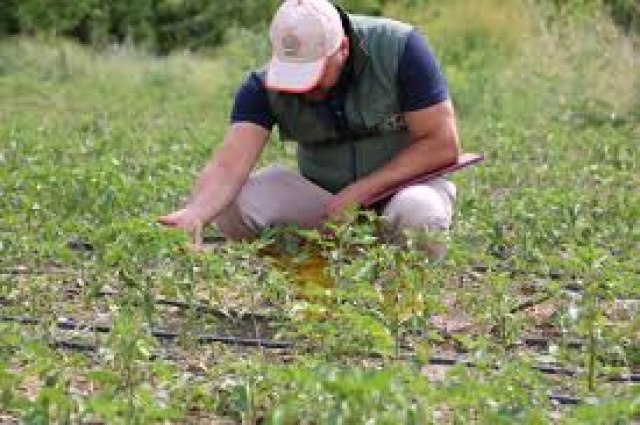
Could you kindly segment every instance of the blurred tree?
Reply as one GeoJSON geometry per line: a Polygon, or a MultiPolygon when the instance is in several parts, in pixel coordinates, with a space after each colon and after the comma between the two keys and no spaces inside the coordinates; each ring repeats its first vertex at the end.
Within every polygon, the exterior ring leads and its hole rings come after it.
{"type": "Polygon", "coordinates": [[[637,0],[604,0],[608,7],[614,20],[628,31],[632,31],[636,33],[640,33],[640,2],[637,0]]]}
{"type": "Polygon", "coordinates": [[[13,13],[19,25],[19,30],[24,33],[31,34],[43,33],[51,35],[59,35],[74,28],[86,12],[88,5],[90,8],[92,0],[79,0],[74,2],[70,2],[63,0],[51,0],[47,1],[39,0],[21,0],[13,2],[13,13]]]}
{"type": "Polygon", "coordinates": [[[263,0],[259,2],[252,0],[238,0],[234,2],[226,2],[216,3],[205,0],[158,0],[157,12],[158,49],[164,53],[178,47],[184,47],[192,49],[215,46],[222,42],[225,34],[229,28],[240,26],[253,28],[265,24],[277,7],[280,0],[263,0]]]}
{"type": "Polygon", "coordinates": [[[0,36],[8,34],[14,34],[18,32],[20,28],[18,20],[16,16],[16,7],[18,0],[3,0],[0,4],[0,36]]]}
{"type": "MultiPolygon", "coordinates": [[[[0,0],[0,35],[21,33],[30,35],[67,36],[98,46],[114,43],[130,42],[164,54],[179,48],[196,49],[214,47],[220,44],[230,28],[264,29],[281,0],[237,0],[230,2],[215,0],[113,0],[107,2],[100,0],[0,0]]],[[[556,13],[560,15],[592,7],[602,1],[608,6],[617,22],[630,30],[640,31],[640,3],[636,0],[538,0],[554,4],[556,13]]],[[[437,2],[414,0],[334,0],[350,12],[378,15],[382,13],[386,4],[391,2],[428,8],[437,2]]]]}

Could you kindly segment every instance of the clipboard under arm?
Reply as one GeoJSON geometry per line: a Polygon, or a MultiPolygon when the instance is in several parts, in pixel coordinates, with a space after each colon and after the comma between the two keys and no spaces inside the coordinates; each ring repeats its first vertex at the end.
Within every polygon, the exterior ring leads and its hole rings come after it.
{"type": "Polygon", "coordinates": [[[427,181],[456,171],[479,162],[485,158],[482,154],[470,153],[463,153],[458,158],[457,162],[435,171],[420,175],[408,181],[394,187],[388,189],[372,197],[364,203],[364,207],[369,207],[377,202],[390,197],[402,189],[415,184],[423,183],[427,181]]]}

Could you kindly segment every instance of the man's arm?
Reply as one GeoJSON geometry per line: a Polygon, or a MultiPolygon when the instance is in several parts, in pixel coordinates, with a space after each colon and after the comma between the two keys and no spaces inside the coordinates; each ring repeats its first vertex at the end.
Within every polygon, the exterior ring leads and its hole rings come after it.
{"type": "Polygon", "coordinates": [[[411,144],[385,165],[367,176],[349,185],[335,195],[326,207],[326,214],[330,216],[337,214],[350,204],[356,204],[361,205],[369,199],[385,190],[398,185],[422,174],[440,169],[455,162],[460,154],[460,150],[453,106],[450,100],[446,100],[435,105],[403,114],[408,124],[411,140],[411,144]]]}
{"type": "Polygon", "coordinates": [[[252,123],[243,122],[232,124],[229,128],[220,147],[216,151],[208,163],[200,173],[197,179],[190,199],[184,208],[159,218],[159,222],[165,225],[182,229],[195,236],[196,244],[200,243],[200,232],[203,225],[212,220],[228,205],[233,201],[250,174],[258,159],[268,139],[270,131],[263,127],[252,123]]]}

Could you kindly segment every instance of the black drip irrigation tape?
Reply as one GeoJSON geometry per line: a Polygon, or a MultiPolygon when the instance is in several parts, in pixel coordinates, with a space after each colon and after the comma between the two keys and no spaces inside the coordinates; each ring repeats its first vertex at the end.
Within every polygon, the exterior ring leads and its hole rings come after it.
{"type": "MultiPolygon", "coordinates": [[[[538,364],[531,366],[533,369],[543,374],[552,375],[574,377],[579,375],[580,371],[569,368],[550,365],[538,364]]],[[[463,357],[441,357],[435,356],[430,359],[429,363],[433,365],[448,366],[456,366],[454,365],[462,364],[467,367],[477,367],[477,364],[468,360],[463,357]]],[[[640,375],[636,374],[622,374],[618,375],[602,375],[598,378],[605,380],[610,383],[640,383],[640,375]]],[[[493,366],[492,368],[498,370],[499,366],[493,366]]]]}
{"type": "MultiPolygon", "coordinates": [[[[469,368],[475,368],[477,365],[463,358],[432,356],[429,360],[429,365],[440,366],[455,366],[461,364],[469,368]]],[[[583,403],[581,399],[573,396],[554,394],[549,394],[548,397],[551,401],[564,405],[575,405],[583,403]]],[[[542,368],[539,369],[535,368],[542,373],[547,373],[546,371],[551,369],[542,370],[542,368]]],[[[493,368],[497,370],[497,367],[493,368]]],[[[554,374],[556,373],[548,372],[554,374]]]]}
{"type": "MultiPolygon", "coordinates": [[[[477,366],[477,365],[463,358],[457,358],[434,356],[429,359],[429,365],[442,366],[455,366],[461,364],[466,367],[473,368],[477,366]]],[[[574,405],[581,404],[583,401],[579,398],[571,396],[554,394],[549,394],[548,397],[550,400],[563,405],[574,405]]],[[[543,373],[554,374],[560,374],[558,371],[551,367],[539,366],[533,368],[543,373]]],[[[569,376],[576,376],[573,374],[569,376]]],[[[493,368],[497,370],[497,367],[493,368]]],[[[559,369],[561,368],[554,368],[559,369]]]]}
{"type": "Polygon", "coordinates": [[[515,307],[510,310],[510,313],[513,314],[526,310],[550,300],[556,296],[549,292],[537,297],[533,298],[522,303],[515,307]]]}
{"type": "MultiPolygon", "coordinates": [[[[535,276],[539,278],[553,280],[551,281],[572,280],[563,284],[560,290],[576,294],[582,294],[585,288],[575,281],[581,278],[579,276],[571,273],[551,271],[547,272],[543,272],[517,269],[510,267],[500,267],[492,268],[488,266],[480,265],[475,265],[471,270],[477,273],[482,274],[494,272],[505,272],[510,273],[512,277],[519,276],[535,276]]],[[[640,296],[625,297],[616,297],[617,300],[626,301],[640,301],[640,296]]],[[[640,269],[634,271],[637,276],[640,277],[640,269]]],[[[544,288],[538,288],[543,291],[547,290],[544,288]]]]}
{"type": "MultiPolygon", "coordinates": [[[[579,371],[573,369],[560,367],[549,365],[536,365],[532,368],[544,374],[574,377],[580,375],[579,371]]],[[[640,383],[640,374],[621,374],[617,375],[603,375],[598,378],[610,383],[640,383]]]]}
{"type": "MultiPolygon", "coordinates": [[[[232,311],[224,312],[209,306],[201,304],[197,304],[191,305],[186,302],[175,300],[158,298],[154,301],[160,305],[170,306],[182,309],[189,309],[194,308],[196,311],[208,314],[221,319],[227,319],[247,321],[248,320],[254,320],[261,323],[266,323],[273,320],[277,320],[277,318],[261,314],[249,313],[240,313],[232,311]]],[[[568,339],[561,341],[555,341],[548,338],[540,337],[525,337],[520,340],[520,343],[532,347],[548,347],[553,344],[561,344],[573,349],[578,349],[584,347],[585,342],[577,339],[568,339]]],[[[437,330],[442,337],[451,340],[456,339],[450,332],[443,330],[437,330]]],[[[102,297],[119,296],[115,292],[103,291],[97,295],[102,297]]],[[[91,330],[109,332],[109,330],[103,330],[95,327],[91,330]]],[[[524,304],[535,304],[535,301],[531,301],[524,304]]],[[[58,325],[64,330],[65,324],[58,325]]],[[[4,302],[0,297],[0,305],[4,302]]],[[[1,317],[0,321],[4,321],[1,317]]]]}
{"type": "Polygon", "coordinates": [[[583,403],[583,400],[580,399],[572,396],[551,394],[547,397],[552,401],[562,405],[578,405],[583,403]]]}
{"type": "MultiPolygon", "coordinates": [[[[277,317],[249,312],[237,312],[232,310],[222,311],[213,307],[199,303],[195,303],[191,304],[183,301],[161,298],[157,298],[153,301],[159,305],[175,307],[183,310],[194,309],[199,312],[211,315],[219,319],[247,321],[251,320],[256,322],[265,323],[278,319],[277,317]]],[[[560,341],[542,337],[523,337],[519,343],[531,347],[548,347],[553,344],[559,344],[574,349],[579,349],[585,346],[585,342],[581,340],[573,338],[564,338],[560,341]]],[[[547,300],[552,297],[545,295],[535,299],[527,301],[511,310],[512,313],[529,308],[547,300]]],[[[114,291],[100,291],[94,296],[101,297],[116,297],[122,295],[114,291]]],[[[453,334],[445,330],[436,329],[442,337],[449,340],[454,340],[455,338],[453,334]]],[[[68,290],[69,293],[77,293],[77,290],[68,290]]],[[[0,304],[2,304],[2,298],[0,298],[0,304]]]]}
{"type": "MultiPolygon", "coordinates": [[[[231,310],[225,311],[200,303],[189,303],[184,301],[162,298],[156,298],[152,301],[159,305],[174,307],[183,310],[193,309],[198,312],[210,315],[219,319],[246,321],[250,320],[261,323],[267,323],[278,319],[277,317],[268,315],[249,312],[239,312],[231,310]]],[[[569,348],[575,349],[579,349],[585,346],[585,342],[576,338],[564,339],[559,341],[548,338],[540,337],[525,337],[520,340],[520,344],[532,347],[548,347],[553,344],[561,344],[569,348]]],[[[542,295],[526,301],[515,307],[510,310],[511,314],[526,310],[549,300],[555,296],[551,293],[545,293],[542,295]]],[[[123,296],[115,291],[100,291],[92,295],[98,298],[123,296]]],[[[438,331],[442,337],[450,340],[455,338],[450,332],[440,329],[438,331]]],[[[80,291],[75,289],[68,289],[66,292],[76,294],[80,291]]],[[[0,296],[0,306],[8,301],[0,296]]]]}
{"type": "MultiPolygon", "coordinates": [[[[569,279],[575,280],[581,277],[575,273],[559,270],[550,270],[545,272],[541,271],[535,271],[516,268],[508,265],[503,266],[497,265],[493,267],[483,264],[475,264],[471,269],[475,272],[481,273],[498,272],[505,272],[510,273],[513,275],[534,275],[543,278],[547,278],[552,280],[569,279]]],[[[633,273],[640,275],[640,268],[628,270],[633,273]]]]}
{"type": "MultiPolygon", "coordinates": [[[[259,347],[269,349],[290,349],[295,347],[294,342],[288,341],[267,340],[255,338],[243,338],[206,334],[196,336],[195,340],[202,344],[213,343],[249,347],[259,347]]],[[[111,327],[104,325],[90,325],[86,326],[78,325],[72,320],[58,320],[57,327],[63,330],[83,330],[104,333],[111,332],[111,327]]],[[[577,376],[580,372],[574,369],[539,364],[531,366],[533,369],[545,374],[564,376],[577,376]]],[[[469,367],[477,367],[476,364],[461,357],[443,357],[433,356],[429,363],[433,365],[453,366],[459,364],[469,367]]],[[[640,374],[622,374],[618,375],[603,375],[598,378],[613,383],[640,383],[640,374]]],[[[77,349],[87,351],[95,351],[98,347],[81,343],[58,341],[53,344],[60,348],[77,349]]],[[[28,325],[34,325],[41,324],[39,320],[29,317],[20,317],[0,316],[0,321],[28,325]]],[[[174,341],[180,337],[179,333],[153,329],[149,333],[160,339],[174,341]]]]}
{"type": "MultiPolygon", "coordinates": [[[[542,289],[543,292],[540,296],[534,297],[514,307],[509,312],[513,314],[524,311],[550,300],[558,295],[548,290],[542,289]]],[[[615,304],[625,306],[629,310],[635,311],[640,310],[640,299],[636,298],[613,298],[611,301],[615,304]]],[[[582,296],[582,291],[576,291],[565,287],[564,291],[573,295],[574,296],[582,296]]]]}
{"type": "Polygon", "coordinates": [[[27,267],[12,267],[0,269],[0,275],[11,276],[18,276],[41,275],[52,275],[73,274],[79,273],[76,270],[59,268],[54,267],[50,268],[38,269],[31,269],[27,267]]]}
{"type": "Polygon", "coordinates": [[[578,339],[573,338],[561,340],[553,340],[549,338],[541,337],[526,337],[522,339],[522,343],[528,346],[541,347],[548,347],[554,344],[558,345],[562,345],[574,349],[579,349],[585,346],[586,342],[578,339]]]}
{"type": "MultiPolygon", "coordinates": [[[[49,344],[53,348],[88,353],[94,353],[98,351],[98,346],[90,344],[70,341],[63,341],[59,340],[49,344]]],[[[461,358],[443,357],[439,356],[434,356],[429,359],[428,364],[436,366],[448,366],[452,367],[460,364],[471,369],[477,366],[473,363],[461,358]]],[[[555,394],[548,394],[548,399],[562,405],[575,405],[583,403],[582,399],[571,396],[555,394]]],[[[18,347],[13,346],[9,347],[0,347],[0,349],[8,349],[14,352],[18,347]]],[[[550,369],[540,370],[543,373],[548,373],[557,374],[550,369]]],[[[149,360],[156,360],[161,357],[157,355],[152,355],[149,360]]]]}
{"type": "MultiPolygon", "coordinates": [[[[193,309],[201,313],[208,314],[219,319],[245,321],[253,321],[261,323],[267,323],[271,321],[278,320],[278,317],[248,312],[239,312],[232,310],[225,311],[200,303],[189,303],[184,301],[161,298],[154,298],[154,303],[161,305],[173,307],[183,310],[193,309]]],[[[541,337],[525,337],[520,339],[519,343],[531,347],[548,347],[553,344],[562,345],[574,349],[579,349],[585,346],[585,342],[575,338],[564,338],[560,336],[561,340],[553,340],[549,338],[541,337]]],[[[511,309],[512,314],[527,309],[544,302],[552,298],[553,294],[545,294],[541,296],[527,301],[511,309]]],[[[106,297],[117,297],[122,295],[115,291],[100,291],[93,295],[99,298],[106,297]]],[[[441,329],[436,329],[442,337],[449,340],[455,340],[454,335],[448,331],[441,329]]],[[[76,294],[79,290],[71,289],[66,292],[76,294]]],[[[4,303],[4,299],[0,296],[0,305],[4,303]]]]}
{"type": "MultiPolygon", "coordinates": [[[[213,335],[200,335],[195,339],[200,343],[204,344],[211,343],[219,343],[238,346],[259,347],[269,349],[290,349],[294,347],[294,342],[255,339],[213,335]]],[[[428,361],[429,365],[444,366],[451,366],[462,365],[469,368],[476,368],[477,364],[462,357],[433,356],[428,361]]],[[[50,344],[53,348],[85,352],[98,352],[98,346],[92,344],[70,341],[57,340],[50,344]]],[[[574,377],[578,375],[580,371],[549,365],[533,365],[533,369],[545,374],[574,377]]],[[[109,326],[81,326],[76,324],[71,320],[60,320],[57,324],[60,329],[67,330],[90,330],[103,333],[112,331],[109,326]]],[[[603,376],[599,377],[611,383],[640,383],[640,375],[634,374],[623,374],[615,376],[603,376]]],[[[567,395],[549,394],[548,398],[552,401],[564,405],[575,405],[583,403],[582,399],[567,395]]],[[[37,319],[26,317],[12,317],[0,316],[0,321],[17,323],[27,325],[35,325],[40,323],[37,319]]],[[[179,337],[178,333],[156,330],[151,330],[151,334],[160,339],[174,341],[179,337]]],[[[497,366],[491,367],[496,370],[500,368],[497,366]]]]}
{"type": "MultiPolygon", "coordinates": [[[[173,307],[183,310],[194,310],[200,313],[207,314],[220,319],[243,320],[250,320],[260,322],[267,322],[277,319],[268,315],[250,312],[239,312],[230,310],[224,311],[199,302],[190,303],[185,301],[163,298],[154,298],[153,302],[158,305],[173,307]]],[[[124,296],[116,291],[99,291],[91,295],[96,298],[117,297],[124,296]]],[[[78,294],[80,290],[74,289],[66,289],[67,294],[78,294]]]]}
{"type": "MultiPolygon", "coordinates": [[[[51,348],[69,350],[80,352],[97,352],[99,348],[95,345],[69,341],[56,341],[51,344],[51,348]]],[[[454,366],[461,364],[467,367],[474,367],[477,365],[460,358],[452,358],[435,356],[430,358],[428,362],[430,365],[441,366],[454,366]]],[[[573,396],[556,394],[550,393],[548,397],[550,401],[563,405],[575,405],[582,404],[583,400],[573,396]]],[[[156,355],[152,355],[149,360],[155,360],[160,357],[156,355]]],[[[15,350],[16,347],[0,347],[1,348],[8,348],[15,350]]]]}
{"type": "Polygon", "coordinates": [[[50,344],[52,348],[59,349],[69,350],[79,352],[86,352],[84,353],[93,352],[97,352],[99,348],[95,345],[86,343],[72,341],[58,340],[50,344]]]}
{"type": "MultiPolygon", "coordinates": [[[[286,341],[269,340],[256,338],[242,338],[209,334],[203,334],[195,337],[195,340],[202,344],[211,343],[220,343],[230,345],[249,347],[258,347],[270,349],[285,349],[293,347],[293,343],[286,341]]],[[[62,330],[72,330],[87,331],[101,333],[108,333],[113,329],[107,325],[81,325],[70,319],[63,320],[61,319],[57,321],[56,326],[62,330]]],[[[18,323],[24,325],[37,325],[41,323],[39,320],[29,317],[22,317],[0,316],[0,322],[18,323]]],[[[159,339],[166,340],[176,340],[180,337],[180,333],[157,329],[151,329],[149,333],[159,339]]]]}
{"type": "MultiPolygon", "coordinates": [[[[586,342],[582,340],[574,338],[570,338],[559,336],[559,339],[554,339],[536,336],[526,336],[519,339],[517,343],[513,346],[522,345],[530,347],[542,347],[546,348],[552,345],[559,345],[574,349],[579,349],[585,346],[586,342]]],[[[456,341],[456,334],[447,330],[436,327],[435,331],[444,339],[450,341],[456,341]]],[[[420,331],[412,334],[418,336],[424,336],[424,334],[420,331]]]]}

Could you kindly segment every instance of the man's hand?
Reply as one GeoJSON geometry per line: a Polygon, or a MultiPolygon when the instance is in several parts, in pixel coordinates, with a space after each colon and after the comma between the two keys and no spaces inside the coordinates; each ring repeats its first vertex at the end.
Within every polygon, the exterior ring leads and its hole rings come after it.
{"type": "Polygon", "coordinates": [[[269,130],[257,125],[249,123],[236,123],[229,128],[222,143],[198,177],[190,200],[186,207],[164,216],[158,218],[158,222],[164,225],[184,230],[192,239],[192,248],[200,250],[202,246],[202,230],[204,225],[211,220],[235,198],[251,172],[269,136],[269,130]]]}
{"type": "Polygon", "coordinates": [[[202,230],[206,220],[195,210],[189,208],[185,208],[158,218],[158,222],[166,226],[183,230],[190,236],[192,247],[199,250],[203,245],[202,230]]]}
{"type": "Polygon", "coordinates": [[[342,213],[347,209],[354,206],[358,207],[364,204],[369,197],[368,192],[364,190],[364,186],[358,183],[354,183],[348,186],[347,186],[331,198],[325,206],[324,216],[329,219],[334,218],[339,218],[342,213]]]}

